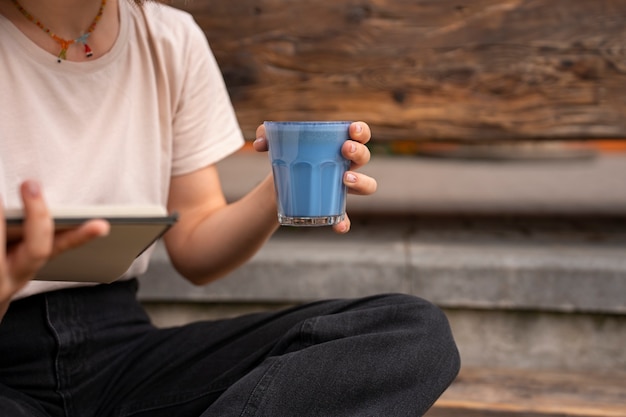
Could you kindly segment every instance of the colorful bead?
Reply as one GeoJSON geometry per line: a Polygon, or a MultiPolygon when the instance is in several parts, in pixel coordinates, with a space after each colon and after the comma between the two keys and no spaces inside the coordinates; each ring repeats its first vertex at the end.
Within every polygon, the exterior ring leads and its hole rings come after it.
{"type": "Polygon", "coordinates": [[[59,52],[57,62],[61,63],[66,57],[67,51],[72,44],[80,43],[84,45],[85,51],[85,55],[88,59],[93,56],[93,52],[86,42],[89,36],[95,29],[97,24],[102,17],[104,8],[106,4],[106,0],[102,0],[98,13],[90,25],[86,33],[73,40],[66,40],[56,35],[39,20],[34,18],[17,0],[12,0],[17,9],[30,21],[47,34],[60,45],[61,51],[59,52]]]}

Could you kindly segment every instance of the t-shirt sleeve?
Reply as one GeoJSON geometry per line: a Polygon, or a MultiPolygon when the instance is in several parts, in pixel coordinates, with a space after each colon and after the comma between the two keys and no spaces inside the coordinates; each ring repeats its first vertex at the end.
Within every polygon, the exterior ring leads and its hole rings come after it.
{"type": "Polygon", "coordinates": [[[183,79],[179,97],[175,105],[173,119],[173,131],[174,139],[173,146],[172,175],[182,175],[215,163],[239,149],[245,142],[220,70],[203,32],[189,15],[189,22],[186,26],[187,30],[184,57],[184,66],[180,69],[183,79]]]}

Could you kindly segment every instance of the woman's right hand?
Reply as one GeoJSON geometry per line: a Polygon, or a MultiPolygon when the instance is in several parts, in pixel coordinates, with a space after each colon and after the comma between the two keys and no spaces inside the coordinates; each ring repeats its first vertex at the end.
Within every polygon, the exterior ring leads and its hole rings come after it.
{"type": "Polygon", "coordinates": [[[30,281],[49,259],[67,250],[80,246],[98,237],[108,234],[110,224],[103,220],[92,220],[85,223],[78,228],[55,234],[53,221],[42,194],[41,188],[38,182],[30,180],[21,184],[20,189],[24,212],[23,235],[21,240],[7,246],[6,237],[6,223],[4,217],[3,205],[0,201],[0,291],[0,318],[4,316],[12,297],[30,281]]]}

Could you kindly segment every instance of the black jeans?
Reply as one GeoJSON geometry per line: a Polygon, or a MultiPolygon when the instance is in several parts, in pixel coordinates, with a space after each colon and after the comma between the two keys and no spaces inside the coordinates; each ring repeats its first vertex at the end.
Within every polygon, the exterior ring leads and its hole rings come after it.
{"type": "Polygon", "coordinates": [[[405,416],[417,417],[425,413],[456,376],[459,369],[459,356],[445,316],[438,308],[420,298],[404,295],[384,295],[352,300],[333,300],[313,303],[277,312],[268,312],[165,329],[155,328],[136,299],[137,281],[133,280],[109,285],[63,290],[37,295],[12,303],[0,327],[0,415],[40,417],[142,416],[147,417],[208,417],[405,416]]]}

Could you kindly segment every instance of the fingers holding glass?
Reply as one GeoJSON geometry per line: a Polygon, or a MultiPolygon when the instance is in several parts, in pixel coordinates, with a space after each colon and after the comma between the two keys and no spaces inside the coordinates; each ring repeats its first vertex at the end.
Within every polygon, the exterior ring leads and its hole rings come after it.
{"type": "Polygon", "coordinates": [[[344,184],[346,185],[347,189],[350,194],[361,195],[370,195],[375,193],[377,189],[377,181],[373,178],[369,176],[362,173],[351,171],[347,171],[344,176],[344,184]]]}

